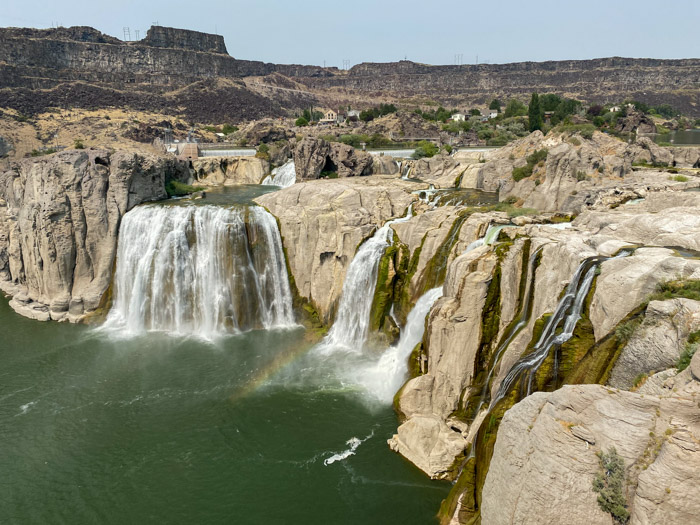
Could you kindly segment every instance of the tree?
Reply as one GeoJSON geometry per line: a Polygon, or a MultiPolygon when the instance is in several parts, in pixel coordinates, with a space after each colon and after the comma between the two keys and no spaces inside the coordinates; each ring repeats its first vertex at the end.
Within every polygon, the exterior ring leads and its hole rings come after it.
{"type": "Polygon", "coordinates": [[[525,105],[517,99],[512,98],[508,102],[504,113],[504,117],[507,118],[519,116],[523,116],[527,114],[527,110],[525,105]]]}
{"type": "Polygon", "coordinates": [[[502,104],[500,100],[498,99],[493,99],[490,104],[489,107],[490,110],[495,110],[500,113],[502,104]]]}
{"type": "Polygon", "coordinates": [[[475,116],[480,116],[481,114],[480,110],[478,109],[471,109],[470,111],[470,115],[475,116]]]}
{"type": "Polygon", "coordinates": [[[295,121],[295,125],[299,127],[303,127],[308,125],[308,121],[307,119],[303,117],[300,117],[295,121]]]}
{"type": "Polygon", "coordinates": [[[531,99],[530,104],[528,109],[529,127],[530,132],[537,130],[541,130],[543,125],[543,113],[540,106],[539,96],[537,93],[533,93],[531,99]]]}

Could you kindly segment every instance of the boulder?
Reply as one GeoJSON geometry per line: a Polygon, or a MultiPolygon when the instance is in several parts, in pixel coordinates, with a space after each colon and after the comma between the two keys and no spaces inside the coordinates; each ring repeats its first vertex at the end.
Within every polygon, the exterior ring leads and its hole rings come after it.
{"type": "Polygon", "coordinates": [[[657,129],[653,120],[642,112],[634,109],[628,109],[626,117],[618,118],[615,129],[619,132],[636,133],[656,133],[657,129]]]}
{"type": "Polygon", "coordinates": [[[269,164],[266,160],[255,157],[204,157],[191,162],[195,173],[197,185],[208,186],[246,184],[259,184],[269,172],[269,164]]]}
{"type": "Polygon", "coordinates": [[[611,373],[608,384],[617,388],[629,389],[633,386],[636,378],[643,374],[675,367],[689,334],[700,329],[700,302],[688,299],[678,298],[665,301],[653,301],[649,303],[644,319],[623,349],[611,373]]]}
{"type": "Polygon", "coordinates": [[[330,143],[322,139],[306,136],[298,143],[294,151],[294,157],[297,180],[319,179],[321,172],[336,173],[339,178],[358,176],[371,172],[372,157],[369,153],[355,149],[351,146],[336,142],[330,143]]]}

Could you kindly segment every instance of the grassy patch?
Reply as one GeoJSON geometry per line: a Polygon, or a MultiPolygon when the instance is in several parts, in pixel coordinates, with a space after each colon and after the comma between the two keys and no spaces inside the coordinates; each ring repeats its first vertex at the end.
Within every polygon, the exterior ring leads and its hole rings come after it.
{"type": "Polygon", "coordinates": [[[675,175],[671,177],[669,177],[669,181],[670,180],[678,182],[686,182],[690,179],[686,176],[682,175],[675,175]]]}
{"type": "Polygon", "coordinates": [[[654,300],[667,300],[675,298],[685,298],[700,301],[700,280],[677,280],[660,283],[658,284],[655,292],[648,298],[648,302],[654,300]]]}
{"type": "Polygon", "coordinates": [[[521,167],[513,169],[512,174],[513,179],[517,182],[532,175],[535,166],[546,160],[548,153],[548,149],[541,149],[534,152],[526,158],[527,164],[521,167]]]}
{"type": "Polygon", "coordinates": [[[165,188],[167,193],[169,197],[178,196],[183,196],[188,195],[194,192],[204,190],[204,187],[192,186],[178,181],[173,180],[166,182],[165,188]]]}

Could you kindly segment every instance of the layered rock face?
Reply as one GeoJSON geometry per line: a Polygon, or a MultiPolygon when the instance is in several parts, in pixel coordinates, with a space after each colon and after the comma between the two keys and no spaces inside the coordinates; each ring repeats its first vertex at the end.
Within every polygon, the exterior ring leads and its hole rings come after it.
{"type": "MultiPolygon", "coordinates": [[[[512,221],[519,223],[501,231],[512,241],[503,240],[494,247],[482,246],[454,256],[448,264],[443,295],[430,312],[420,355],[425,357],[425,369],[403,387],[396,401],[403,423],[388,444],[433,478],[454,477],[470,444],[485,439],[479,430],[501,417],[488,411],[491,400],[500,399],[500,387],[523,354],[531,352],[547,319],[556,309],[565,288],[583,259],[607,257],[600,265],[594,285],[582,300],[582,320],[574,326],[572,340],[554,349],[535,376],[530,387],[553,389],[567,382],[609,381],[612,385],[630,387],[639,377],[674,365],[690,333],[698,329],[697,301],[682,299],[644,303],[661,282],[700,279],[700,261],[689,252],[677,251],[674,246],[692,250],[700,233],[697,223],[700,199],[696,192],[653,192],[643,202],[584,212],[573,224],[573,229],[562,230],[518,218],[512,221]],[[630,340],[621,343],[626,324],[640,315],[641,324],[630,340]],[[622,257],[612,257],[632,245],[642,246],[622,257]],[[513,333],[516,320],[524,325],[513,333]],[[553,371],[557,380],[545,379],[553,371]]],[[[439,207],[395,228],[414,247],[418,236],[428,239],[428,219],[438,212],[447,224],[455,224],[448,210],[439,207]]],[[[540,523],[535,507],[522,503],[522,513],[490,515],[488,523],[519,523],[530,512],[529,522],[540,523]]],[[[521,474],[509,471],[480,495],[484,513],[488,497],[491,509],[498,508],[498,487],[521,474]]],[[[460,482],[452,501],[459,501],[448,516],[458,523],[469,519],[460,482]]],[[[555,483],[562,502],[581,488],[570,484],[571,473],[555,483]]],[[[516,483],[514,501],[541,501],[538,492],[516,483]]],[[[577,519],[586,515],[595,522],[610,523],[610,517],[594,508],[573,515],[577,519]]],[[[511,470],[522,463],[507,452],[510,443],[493,454],[504,454],[511,470]]],[[[589,478],[582,505],[596,502],[589,478]]],[[[498,214],[486,214],[481,223],[502,221],[498,214]]],[[[483,233],[483,225],[466,234],[466,239],[483,233]]],[[[540,473],[541,465],[533,460],[530,474],[540,473]]],[[[553,512],[547,522],[556,523],[561,514],[553,512]]],[[[654,380],[651,385],[667,379],[667,375],[654,380]]],[[[533,480],[533,485],[541,486],[544,480],[533,480]]],[[[648,427],[639,431],[648,437],[648,427]]],[[[546,455],[546,445],[537,450],[546,455]]]]}
{"type": "Polygon", "coordinates": [[[166,198],[165,183],[167,179],[188,180],[189,172],[185,165],[171,159],[145,154],[99,150],[73,150],[34,160],[25,160],[0,176],[0,286],[14,297],[10,303],[20,314],[42,320],[80,320],[85,314],[97,309],[111,281],[119,225],[124,214],[139,203],[166,198]]]}
{"type": "MultiPolygon", "coordinates": [[[[593,479],[601,471],[596,453],[614,448],[624,460],[627,482],[623,489],[631,509],[630,524],[655,523],[693,523],[700,509],[695,494],[700,478],[700,425],[698,421],[697,397],[700,393],[700,378],[687,370],[676,382],[676,392],[659,397],[609,389],[598,385],[566,386],[552,393],[535,393],[507,412],[501,423],[492,460],[483,490],[482,518],[484,523],[560,524],[563,515],[570,524],[613,524],[613,518],[599,507],[596,494],[592,489],[593,479]]],[[[700,353],[693,358],[700,366],[700,353]]]]}
{"type": "Polygon", "coordinates": [[[371,178],[318,181],[313,183],[297,183],[286,189],[259,197],[255,200],[267,209],[278,219],[289,266],[299,294],[313,304],[324,321],[328,322],[332,319],[342,288],[346,271],[359,244],[389,219],[403,216],[415,198],[409,191],[414,185],[393,179],[371,178]]]}
{"type": "Polygon", "coordinates": [[[294,150],[294,160],[298,180],[317,179],[322,173],[333,174],[340,178],[370,174],[372,171],[373,157],[368,153],[338,142],[331,142],[307,136],[297,144],[294,150]]]}
{"type": "Polygon", "coordinates": [[[191,162],[196,175],[197,185],[204,186],[232,185],[241,184],[259,184],[269,172],[269,163],[263,159],[252,157],[205,157],[191,162]]]}

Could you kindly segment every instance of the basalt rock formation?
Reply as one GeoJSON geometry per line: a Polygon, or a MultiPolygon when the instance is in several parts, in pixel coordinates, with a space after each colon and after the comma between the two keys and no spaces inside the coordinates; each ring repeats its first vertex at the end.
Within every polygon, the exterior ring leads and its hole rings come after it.
{"type": "Polygon", "coordinates": [[[388,100],[412,98],[430,99],[451,107],[485,103],[494,98],[522,97],[545,86],[547,92],[576,97],[592,104],[634,98],[652,104],[668,103],[689,115],[698,116],[699,59],[667,60],[616,58],[535,63],[531,62],[495,65],[432,66],[405,61],[384,64],[362,63],[346,71],[315,66],[283,65],[236,59],[228,55],[221,36],[154,25],[142,41],[124,42],[88,27],[42,29],[0,28],[0,107],[12,108],[26,115],[39,113],[50,107],[102,108],[112,106],[157,110],[172,114],[180,113],[201,122],[237,121],[265,116],[278,116],[317,104],[340,107],[352,100],[363,100],[366,105],[376,105],[377,94],[388,100]],[[251,77],[257,79],[246,84],[239,80],[251,77]]]}
{"type": "Polygon", "coordinates": [[[100,150],[70,150],[38,159],[25,160],[0,175],[0,288],[14,296],[10,305],[21,314],[40,320],[78,320],[99,307],[111,282],[119,225],[124,214],[138,204],[167,197],[164,184],[170,179],[187,181],[190,172],[185,165],[173,159],[146,154],[100,150]]]}
{"type": "Polygon", "coordinates": [[[331,142],[307,136],[302,139],[295,147],[293,156],[298,180],[317,179],[322,173],[326,176],[333,174],[340,178],[370,174],[372,171],[373,157],[368,153],[354,148],[348,145],[337,142],[331,142]]]}

